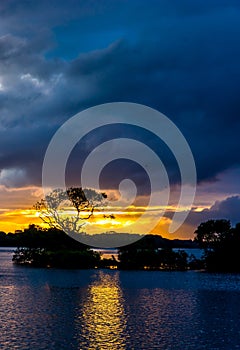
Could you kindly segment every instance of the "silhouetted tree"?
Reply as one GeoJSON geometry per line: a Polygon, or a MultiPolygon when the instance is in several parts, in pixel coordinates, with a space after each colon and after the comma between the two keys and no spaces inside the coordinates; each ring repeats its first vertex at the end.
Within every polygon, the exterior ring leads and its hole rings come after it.
{"type": "Polygon", "coordinates": [[[196,237],[196,241],[198,242],[199,246],[205,249],[209,248],[213,248],[223,241],[229,234],[231,227],[230,221],[222,219],[223,220],[208,220],[207,222],[201,223],[195,231],[196,237]]]}
{"type": "Polygon", "coordinates": [[[238,223],[235,228],[232,228],[229,220],[210,220],[206,222],[201,224],[200,224],[195,232],[196,236],[196,239],[200,245],[206,251],[204,256],[206,269],[209,271],[230,272],[240,272],[240,226],[238,223]]]}
{"type": "MultiPolygon", "coordinates": [[[[83,189],[80,187],[70,187],[65,191],[61,189],[56,189],[51,192],[43,199],[39,201],[34,205],[34,209],[39,212],[39,216],[45,224],[51,227],[57,228],[66,232],[82,232],[82,229],[87,220],[91,218],[96,207],[104,206],[104,201],[108,196],[104,193],[98,193],[94,190],[90,189],[83,189]]],[[[114,219],[114,216],[110,217],[114,219]]]]}

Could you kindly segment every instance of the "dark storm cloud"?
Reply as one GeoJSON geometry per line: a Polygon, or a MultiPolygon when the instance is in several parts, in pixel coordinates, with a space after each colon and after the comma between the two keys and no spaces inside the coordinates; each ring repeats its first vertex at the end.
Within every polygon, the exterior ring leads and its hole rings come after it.
{"type": "Polygon", "coordinates": [[[10,129],[9,133],[4,129],[0,130],[0,162],[2,171],[0,173],[0,185],[4,185],[8,187],[18,187],[32,185],[41,185],[41,170],[43,158],[49,140],[53,135],[55,130],[53,128],[37,127],[32,128],[19,125],[10,129]],[[6,178],[9,174],[9,179],[6,178]]]}
{"type": "Polygon", "coordinates": [[[240,120],[239,116],[240,106],[239,94],[240,76],[239,62],[240,58],[240,6],[238,1],[171,1],[72,1],[68,2],[58,1],[47,2],[23,1],[9,1],[1,3],[0,44],[0,130],[2,134],[0,164],[1,169],[21,168],[25,170],[27,183],[39,183],[41,166],[45,150],[54,130],[70,117],[84,108],[101,103],[116,101],[128,101],[146,104],[163,112],[174,121],[186,137],[195,156],[199,180],[213,179],[219,172],[239,164],[239,136],[240,120]]]}

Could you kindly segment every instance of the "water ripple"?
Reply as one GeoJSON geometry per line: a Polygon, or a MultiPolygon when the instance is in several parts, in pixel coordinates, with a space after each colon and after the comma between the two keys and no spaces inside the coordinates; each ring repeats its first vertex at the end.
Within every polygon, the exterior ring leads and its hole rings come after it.
{"type": "Polygon", "coordinates": [[[11,262],[11,252],[0,252],[0,350],[7,350],[65,350],[148,350],[159,349],[180,350],[184,349],[193,350],[214,349],[219,350],[240,349],[240,275],[207,274],[192,272],[136,272],[101,270],[88,271],[21,268],[13,266],[11,262]]]}

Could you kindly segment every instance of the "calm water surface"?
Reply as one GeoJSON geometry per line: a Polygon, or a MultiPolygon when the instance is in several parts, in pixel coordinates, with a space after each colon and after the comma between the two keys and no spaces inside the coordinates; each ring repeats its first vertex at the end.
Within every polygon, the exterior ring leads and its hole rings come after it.
{"type": "Polygon", "coordinates": [[[213,275],[196,272],[131,272],[104,270],[81,271],[25,268],[12,265],[11,259],[12,253],[7,251],[0,251],[0,349],[5,350],[19,349],[23,350],[60,349],[96,350],[157,349],[189,350],[194,349],[240,349],[240,275],[217,274],[213,275]]]}

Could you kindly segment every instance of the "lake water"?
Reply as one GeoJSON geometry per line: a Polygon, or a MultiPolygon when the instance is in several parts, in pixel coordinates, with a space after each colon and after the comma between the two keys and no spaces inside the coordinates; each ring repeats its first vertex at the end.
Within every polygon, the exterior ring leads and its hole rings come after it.
{"type": "MultiPolygon", "coordinates": [[[[201,249],[180,248],[173,248],[173,251],[177,252],[181,251],[185,251],[188,255],[189,257],[193,256],[197,259],[201,259],[203,255],[203,250],[201,249]]],[[[110,248],[108,249],[94,248],[96,249],[91,249],[96,252],[100,252],[102,257],[105,258],[111,258],[113,255],[117,260],[118,256],[118,249],[114,249],[110,248]]]]}
{"type": "Polygon", "coordinates": [[[111,270],[69,270],[37,269],[14,266],[11,261],[12,252],[0,251],[0,350],[42,350],[63,349],[72,350],[118,350],[165,349],[170,350],[213,349],[240,349],[240,275],[228,274],[210,274],[198,272],[115,271],[111,270]]]}

